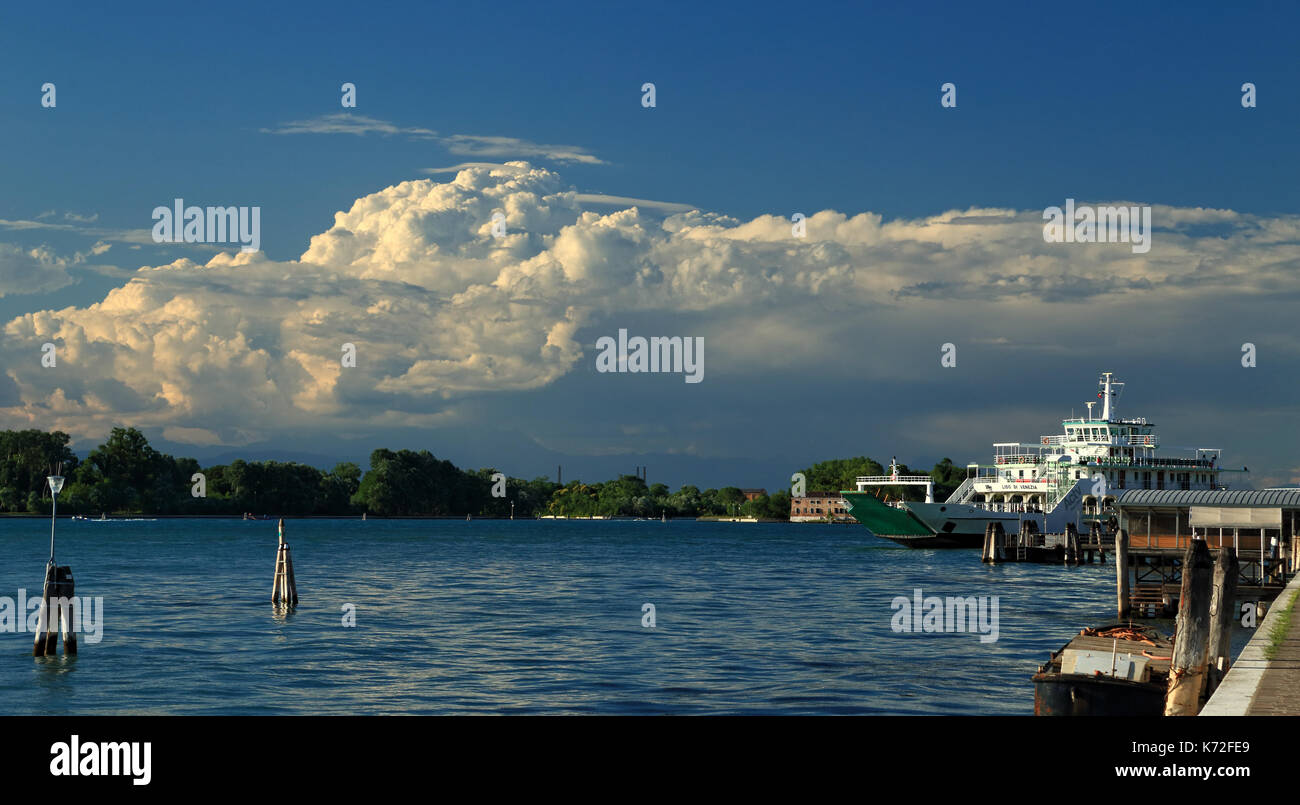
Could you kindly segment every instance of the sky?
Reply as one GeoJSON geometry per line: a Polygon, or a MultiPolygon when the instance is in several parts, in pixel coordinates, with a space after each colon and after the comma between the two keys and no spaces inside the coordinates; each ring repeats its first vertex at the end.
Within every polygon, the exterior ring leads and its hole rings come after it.
{"type": "Polygon", "coordinates": [[[645,466],[651,483],[778,488],[813,461],[864,454],[913,464],[988,461],[993,442],[1037,439],[1093,398],[1101,370],[1128,382],[1119,413],[1154,420],[1168,447],[1222,447],[1224,465],[1250,467],[1241,485],[1297,485],[1297,304],[1300,281],[1300,72],[1293,37],[1300,12],[1288,4],[1096,4],[1088,8],[1005,3],[999,9],[894,4],[441,4],[224,4],[210,11],[160,3],[68,5],[0,8],[0,428],[61,428],[84,454],[117,425],[140,427],[161,450],[202,459],[283,458],[323,465],[366,458],[374,447],[427,449],[462,466],[596,481],[645,466]],[[1050,243],[1043,238],[1044,211],[1067,201],[1151,208],[1151,250],[1140,254],[1124,243],[1050,243]],[[242,254],[238,243],[156,243],[153,210],[184,205],[258,208],[261,250],[242,254]],[[619,333],[704,339],[703,380],[689,384],[682,373],[600,372],[598,342],[619,333]],[[342,366],[343,344],[355,346],[355,365],[342,366]],[[343,84],[355,86],[355,106],[343,106],[343,84]]]}

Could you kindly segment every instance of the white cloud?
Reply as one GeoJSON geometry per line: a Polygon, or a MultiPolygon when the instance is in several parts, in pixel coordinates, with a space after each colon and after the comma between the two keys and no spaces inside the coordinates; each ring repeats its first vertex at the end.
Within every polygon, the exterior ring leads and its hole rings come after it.
{"type": "Polygon", "coordinates": [[[13,245],[0,243],[0,296],[46,292],[70,285],[73,280],[67,271],[70,261],[57,256],[45,247],[25,249],[13,245]]]}
{"type": "Polygon", "coordinates": [[[1182,331],[1205,334],[1203,323],[1230,299],[1277,300],[1300,289],[1300,246],[1293,217],[1265,219],[1215,213],[1215,222],[1231,229],[1208,237],[1189,234],[1206,215],[1169,210],[1148,254],[1134,256],[1126,245],[1044,244],[1040,213],[1000,209],[953,211],[920,219],[886,221],[878,214],[824,211],[808,216],[806,238],[792,238],[790,220],[770,215],[743,222],[697,210],[650,216],[638,200],[578,193],[552,171],[516,162],[465,167],[445,181],[410,180],[356,200],[293,261],[274,262],[259,254],[221,253],[202,265],[186,260],[142,269],[95,305],[29,313],[7,323],[1,348],[20,403],[0,409],[11,421],[98,437],[114,424],[167,428],[168,438],[197,444],[242,443],[286,432],[455,424],[473,416],[474,395],[543,388],[581,365],[585,344],[639,317],[653,316],[676,334],[706,336],[710,380],[739,375],[766,377],[815,362],[825,374],[901,377],[933,370],[943,341],[1010,351],[1023,344],[1117,342],[1130,351],[1170,349],[1182,331]],[[46,340],[60,345],[58,368],[46,370],[31,358],[46,340]],[[343,343],[357,345],[356,369],[339,364],[343,343]],[[492,236],[492,213],[505,213],[506,237],[492,236]],[[907,358],[913,351],[926,356],[926,368],[907,358]]]}
{"type": "Polygon", "coordinates": [[[463,162],[452,166],[441,168],[431,168],[423,169],[423,173],[434,175],[453,173],[458,173],[463,170],[478,168],[503,171],[511,173],[522,173],[528,170],[520,166],[503,163],[485,162],[463,162]]]}
{"type": "MultiPolygon", "coordinates": [[[[439,142],[452,154],[475,157],[526,158],[542,158],[564,164],[575,163],[599,165],[605,162],[581,146],[540,144],[519,138],[503,136],[459,134],[443,135],[426,128],[400,126],[384,120],[343,112],[285,123],[273,128],[261,128],[260,132],[274,135],[335,134],[401,136],[417,140],[433,140],[439,142]]],[[[426,173],[439,173],[453,171],[467,167],[484,167],[494,164],[486,162],[468,162],[451,168],[427,169],[426,173]]]]}
{"type": "Polygon", "coordinates": [[[435,139],[436,131],[418,127],[405,127],[371,117],[343,112],[339,112],[304,120],[292,121],[273,128],[262,128],[260,132],[279,135],[314,134],[350,134],[356,136],[363,136],[373,134],[405,136],[415,139],[435,139]]]}
{"type": "Polygon", "coordinates": [[[654,209],[669,212],[686,212],[699,209],[693,205],[673,202],[668,202],[605,194],[577,193],[574,198],[580,203],[590,205],[603,205],[621,207],[633,207],[654,209]]]}
{"type": "MultiPolygon", "coordinates": [[[[69,220],[75,220],[79,223],[51,223],[44,220],[52,213],[44,213],[31,220],[18,220],[0,219],[0,229],[15,231],[32,231],[47,230],[103,239],[118,242],[141,244],[155,244],[150,229],[118,229],[84,226],[79,219],[71,215],[64,216],[69,220]]],[[[98,214],[84,220],[93,221],[98,219],[98,214]]]]}
{"type": "Polygon", "coordinates": [[[455,134],[441,138],[441,142],[454,154],[469,156],[541,158],[563,163],[604,164],[606,163],[580,146],[538,144],[512,137],[455,134]]]}

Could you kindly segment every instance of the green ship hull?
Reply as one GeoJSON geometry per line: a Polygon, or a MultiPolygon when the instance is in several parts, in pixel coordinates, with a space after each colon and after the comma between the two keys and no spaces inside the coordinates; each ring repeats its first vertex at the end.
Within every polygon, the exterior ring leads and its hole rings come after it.
{"type": "Polygon", "coordinates": [[[869,492],[841,491],[841,495],[847,503],[849,513],[874,535],[909,547],[923,549],[946,548],[981,548],[987,523],[994,520],[1002,521],[1008,533],[1018,533],[1018,520],[1015,516],[990,512],[966,505],[905,503],[901,509],[888,505],[869,492]]]}

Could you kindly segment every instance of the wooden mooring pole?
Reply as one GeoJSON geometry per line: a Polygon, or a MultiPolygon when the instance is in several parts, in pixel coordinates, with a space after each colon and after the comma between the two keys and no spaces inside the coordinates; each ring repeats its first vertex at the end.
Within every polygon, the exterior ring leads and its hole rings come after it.
{"type": "Polygon", "coordinates": [[[1211,620],[1208,656],[1210,670],[1207,682],[1207,692],[1213,692],[1228,670],[1231,662],[1231,636],[1237,613],[1236,606],[1236,593],[1239,576],[1239,562],[1231,548],[1220,548],[1214,567],[1213,578],[1213,589],[1210,614],[1211,620]]]}
{"type": "Polygon", "coordinates": [[[1182,576],[1175,640],[1165,705],[1165,716],[1196,715],[1199,710],[1201,694],[1205,685],[1211,627],[1210,609],[1213,583],[1214,564],[1205,541],[1197,539],[1190,542],[1183,559],[1182,576]]]}
{"type": "Polygon", "coordinates": [[[278,524],[279,542],[273,584],[273,591],[271,599],[273,603],[291,606],[298,604],[298,599],[290,549],[284,537],[284,521],[280,518],[278,524]]]}
{"type": "Polygon", "coordinates": [[[1064,536],[1065,545],[1064,548],[1064,563],[1067,565],[1081,565],[1079,551],[1079,541],[1076,526],[1072,523],[1067,523],[1065,527],[1064,536]]]}
{"type": "Polygon", "coordinates": [[[1096,546],[1097,558],[1100,563],[1104,563],[1106,554],[1102,528],[1100,523],[1092,520],[1089,525],[1089,539],[1090,543],[1096,546]]]}
{"type": "Polygon", "coordinates": [[[982,562],[987,563],[996,564],[998,559],[997,555],[998,549],[998,537],[1002,531],[1002,525],[998,522],[994,521],[986,524],[982,556],[982,562]]]}
{"type": "Polygon", "coordinates": [[[50,563],[47,568],[38,618],[38,625],[33,650],[33,657],[56,656],[59,639],[62,635],[65,656],[77,654],[77,642],[75,627],[78,619],[73,614],[75,587],[70,566],[60,566],[50,563]]]}
{"type": "Polygon", "coordinates": [[[57,600],[59,612],[59,628],[62,636],[64,655],[72,655],[77,653],[77,638],[74,629],[77,620],[74,616],[73,608],[74,604],[75,586],[70,566],[59,566],[56,573],[57,600]]]}
{"type": "Polygon", "coordinates": [[[1129,589],[1128,546],[1129,537],[1126,529],[1120,529],[1115,536],[1115,554],[1117,574],[1117,593],[1118,617],[1120,621],[1128,621],[1131,616],[1131,598],[1129,589]]]}
{"type": "Polygon", "coordinates": [[[57,627],[52,623],[51,596],[57,597],[57,569],[52,559],[47,565],[38,617],[38,625],[34,643],[33,656],[40,657],[55,654],[57,646],[57,627]]]}

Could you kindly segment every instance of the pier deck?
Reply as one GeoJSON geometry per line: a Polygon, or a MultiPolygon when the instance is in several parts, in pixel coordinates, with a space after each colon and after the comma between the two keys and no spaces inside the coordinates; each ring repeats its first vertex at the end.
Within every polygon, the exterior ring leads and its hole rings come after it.
{"type": "Polygon", "coordinates": [[[1292,580],[1275,606],[1259,626],[1257,631],[1202,710],[1200,715],[1300,715],[1300,620],[1293,612],[1289,625],[1273,657],[1268,656],[1273,631],[1286,612],[1292,596],[1300,592],[1300,575],[1292,580]]]}

